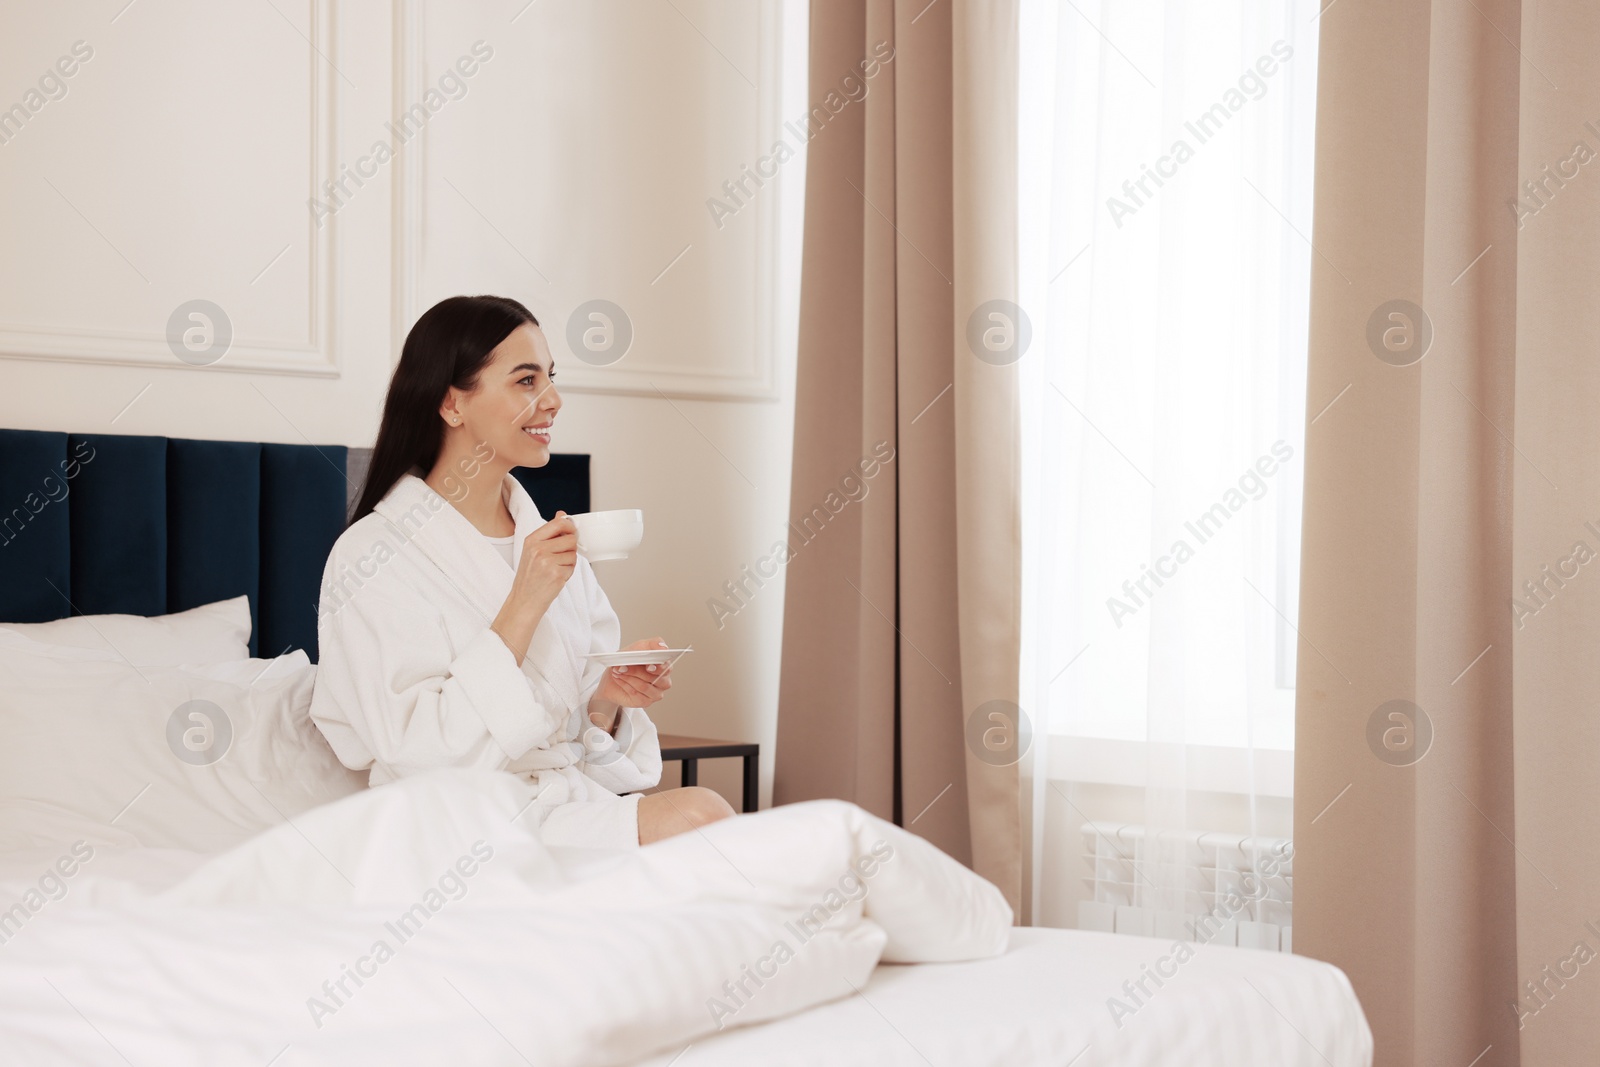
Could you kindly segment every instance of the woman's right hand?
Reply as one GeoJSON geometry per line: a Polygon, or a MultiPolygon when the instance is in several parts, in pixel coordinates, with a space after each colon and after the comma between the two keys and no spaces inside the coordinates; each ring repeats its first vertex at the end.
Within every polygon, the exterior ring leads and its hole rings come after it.
{"type": "Polygon", "coordinates": [[[524,542],[512,588],[492,627],[504,640],[520,664],[539,622],[573,573],[576,561],[576,527],[564,511],[558,511],[555,517],[528,535],[524,542]]]}
{"type": "Polygon", "coordinates": [[[558,511],[555,517],[528,535],[525,540],[511,594],[512,599],[523,599],[541,615],[559,594],[575,569],[576,555],[576,526],[564,511],[558,511]]]}

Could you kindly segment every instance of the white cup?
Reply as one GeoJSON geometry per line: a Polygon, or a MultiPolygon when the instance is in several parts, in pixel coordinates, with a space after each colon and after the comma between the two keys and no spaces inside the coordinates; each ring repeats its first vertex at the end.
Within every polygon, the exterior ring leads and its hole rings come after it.
{"type": "Polygon", "coordinates": [[[642,542],[644,527],[643,512],[639,509],[623,509],[570,515],[577,532],[577,550],[592,562],[624,558],[642,542]]]}

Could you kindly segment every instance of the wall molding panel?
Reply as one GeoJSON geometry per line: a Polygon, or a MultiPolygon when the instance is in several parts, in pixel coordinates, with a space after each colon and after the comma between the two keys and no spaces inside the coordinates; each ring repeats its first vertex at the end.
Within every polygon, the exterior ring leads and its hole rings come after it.
{"type": "MultiPolygon", "coordinates": [[[[220,218],[247,216],[268,200],[278,205],[292,199],[305,221],[300,233],[277,257],[233,247],[213,261],[198,248],[187,266],[199,280],[187,284],[188,295],[229,307],[228,291],[247,292],[257,283],[247,274],[259,266],[279,273],[298,262],[306,287],[293,286],[293,306],[274,309],[278,317],[303,322],[301,329],[252,333],[246,316],[229,314],[234,334],[228,352],[208,370],[335,379],[341,371],[336,328],[338,302],[337,213],[317,225],[307,200],[325,197],[326,183],[337,178],[335,158],[343,86],[336,67],[338,0],[307,0],[310,34],[291,37],[299,28],[276,21],[278,52],[304,52],[306,108],[270,108],[275,133],[304,144],[305,167],[292,187],[261,189],[259,174],[245,174],[229,188],[213,182],[194,192],[197,214],[220,218]],[[205,290],[214,280],[216,296],[205,290]]],[[[141,320],[139,325],[68,325],[36,321],[0,309],[0,358],[185,370],[192,367],[175,357],[166,337],[165,317],[147,306],[125,317],[141,320]]],[[[27,167],[56,172],[56,179],[102,190],[109,184],[104,173],[73,173],[66,165],[48,160],[40,139],[65,131],[44,129],[77,118],[98,103],[101,122],[127,123],[131,116],[148,120],[168,98],[150,102],[132,95],[145,90],[140,86],[120,95],[121,78],[116,85],[76,86],[53,108],[63,114],[40,113],[2,150],[9,156],[35,152],[10,179],[25,188],[41,189],[27,167]]],[[[84,63],[75,80],[87,83],[105,67],[139,49],[138,33],[159,38],[163,28],[140,28],[131,14],[93,43],[97,60],[84,63]]],[[[99,240],[122,254],[104,231],[135,228],[144,206],[130,195],[120,217],[90,219],[76,204],[48,198],[67,195],[52,181],[56,193],[43,192],[40,199],[58,208],[68,206],[78,215],[85,244],[99,240]]],[[[8,254],[40,260],[59,270],[65,258],[52,241],[44,248],[8,248],[8,254]]],[[[237,86],[208,86],[216,97],[249,95],[247,78],[264,70],[261,65],[239,73],[237,86]]],[[[80,289],[87,303],[96,299],[89,279],[65,273],[51,282],[80,289]]],[[[194,152],[205,152],[204,132],[193,134],[194,152]]],[[[147,267],[143,270],[131,268],[165,283],[169,278],[147,267]]],[[[261,113],[238,116],[241,124],[261,121],[261,113]]],[[[284,18],[265,8],[268,19],[284,18]]],[[[107,257],[113,272],[123,268],[107,257]]]]}
{"type": "MultiPolygon", "coordinates": [[[[452,147],[440,147],[432,123],[395,160],[393,294],[395,335],[400,340],[425,308],[451,293],[492,291],[523,298],[540,318],[558,363],[561,388],[577,392],[694,399],[775,400],[779,394],[783,182],[804,184],[803,150],[745,206],[728,234],[715,231],[703,201],[718,189],[716,180],[702,180],[693,194],[673,197],[674,215],[655,232],[637,231],[638,247],[662,247],[659,262],[613,285],[562,270],[574,243],[529,244],[525,227],[506,217],[504,199],[492,206],[463,190],[502,158],[484,153],[480,173],[453,177],[438,160],[460,158],[452,147]],[[644,310],[634,318],[635,344],[624,358],[609,366],[592,366],[574,357],[566,341],[566,320],[573,307],[596,297],[644,310]],[[683,259],[713,257],[708,279],[737,279],[747,290],[727,293],[713,283],[690,289],[695,306],[676,318],[651,302],[655,268],[681,269],[671,256],[681,247],[683,259]],[[450,220],[474,227],[490,251],[503,252],[511,270],[477,270],[438,239],[450,220]],[[696,323],[736,320],[739,336],[704,344],[696,323]]],[[[476,111],[472,93],[516,95],[523,108],[493,115],[527,115],[536,129],[545,120],[543,103],[565,79],[553,72],[540,83],[517,84],[507,68],[538,68],[526,49],[537,22],[539,32],[594,43],[593,65],[606,65],[605,34],[593,32],[599,17],[570,7],[531,7],[513,23],[474,21],[443,0],[395,0],[395,112],[411,107],[434,85],[451,57],[475,39],[489,42],[498,56],[476,78],[499,78],[492,90],[474,88],[434,119],[452,145],[484,145],[518,127],[476,111]],[[460,137],[460,130],[473,122],[477,141],[460,137]]],[[[688,20],[698,14],[707,28],[727,5],[648,5],[695,63],[705,64],[703,100],[685,99],[685,110],[749,92],[748,122],[685,131],[705,141],[686,145],[685,157],[709,153],[752,165],[782,139],[793,147],[794,137],[785,133],[784,0],[747,0],[736,22],[743,33],[729,52],[745,62],[748,72],[730,66],[688,20]]],[[[658,101],[643,92],[588,120],[601,130],[616,126],[626,138],[650,126],[658,101]]],[[[657,190],[647,162],[628,173],[626,197],[640,201],[617,209],[619,215],[641,216],[657,190]]],[[[584,147],[541,141],[557,156],[580,156],[584,147]]],[[[532,193],[558,194],[563,184],[558,177],[532,193]]],[[[715,178],[738,179],[740,168],[729,162],[715,178]]],[[[560,100],[569,104],[582,90],[561,91],[560,100]]],[[[584,6],[591,12],[618,6],[604,3],[584,6]]],[[[513,145],[511,168],[524,158],[513,145]]],[[[562,203],[560,195],[548,195],[544,203],[562,203]]]]}

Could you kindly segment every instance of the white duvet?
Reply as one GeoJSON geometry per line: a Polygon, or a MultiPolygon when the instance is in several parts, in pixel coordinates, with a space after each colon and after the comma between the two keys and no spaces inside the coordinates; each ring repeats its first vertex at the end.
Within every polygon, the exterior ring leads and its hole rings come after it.
{"type": "Polygon", "coordinates": [[[77,847],[9,853],[0,858],[0,957],[0,1061],[7,1064],[266,1065],[337,1064],[620,1064],[680,1049],[709,1033],[790,1014],[863,985],[878,962],[934,962],[990,957],[1004,951],[1012,917],[998,890],[919,838],[841,801],[802,803],[724,822],[637,851],[610,853],[548,849],[524,817],[536,791],[513,775],[486,771],[442,771],[403,780],[317,808],[219,855],[113,846],[98,836],[77,847]]]}

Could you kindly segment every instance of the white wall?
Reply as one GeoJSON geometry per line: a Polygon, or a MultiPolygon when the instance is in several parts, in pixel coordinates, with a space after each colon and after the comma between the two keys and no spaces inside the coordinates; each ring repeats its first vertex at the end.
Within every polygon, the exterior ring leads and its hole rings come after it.
{"type": "MultiPolygon", "coordinates": [[[[805,4],[800,0],[589,0],[585,3],[398,0],[389,5],[286,0],[238,6],[117,0],[60,6],[0,2],[0,108],[22,107],[0,126],[0,427],[369,446],[389,374],[409,323],[436,299],[459,292],[495,292],[523,299],[547,327],[565,400],[554,447],[593,455],[595,508],[645,508],[647,539],[634,558],[597,566],[631,639],[656,634],[693,646],[656,718],[665,731],[761,741],[764,798],[770,788],[782,615],[781,577],[719,630],[705,603],[779,537],[788,513],[803,151],[778,123],[804,111],[805,4]],[[569,351],[566,325],[580,305],[599,297],[622,307],[633,325],[633,345],[619,363],[592,367],[569,351]],[[197,297],[221,306],[233,330],[232,346],[218,362],[198,367],[176,357],[166,335],[173,310],[197,297]],[[801,150],[719,224],[705,203],[782,139],[801,150]],[[415,104],[429,109],[419,134],[402,139],[390,125],[415,104]]],[[[737,799],[737,767],[704,764],[701,779],[737,799]]]]}

